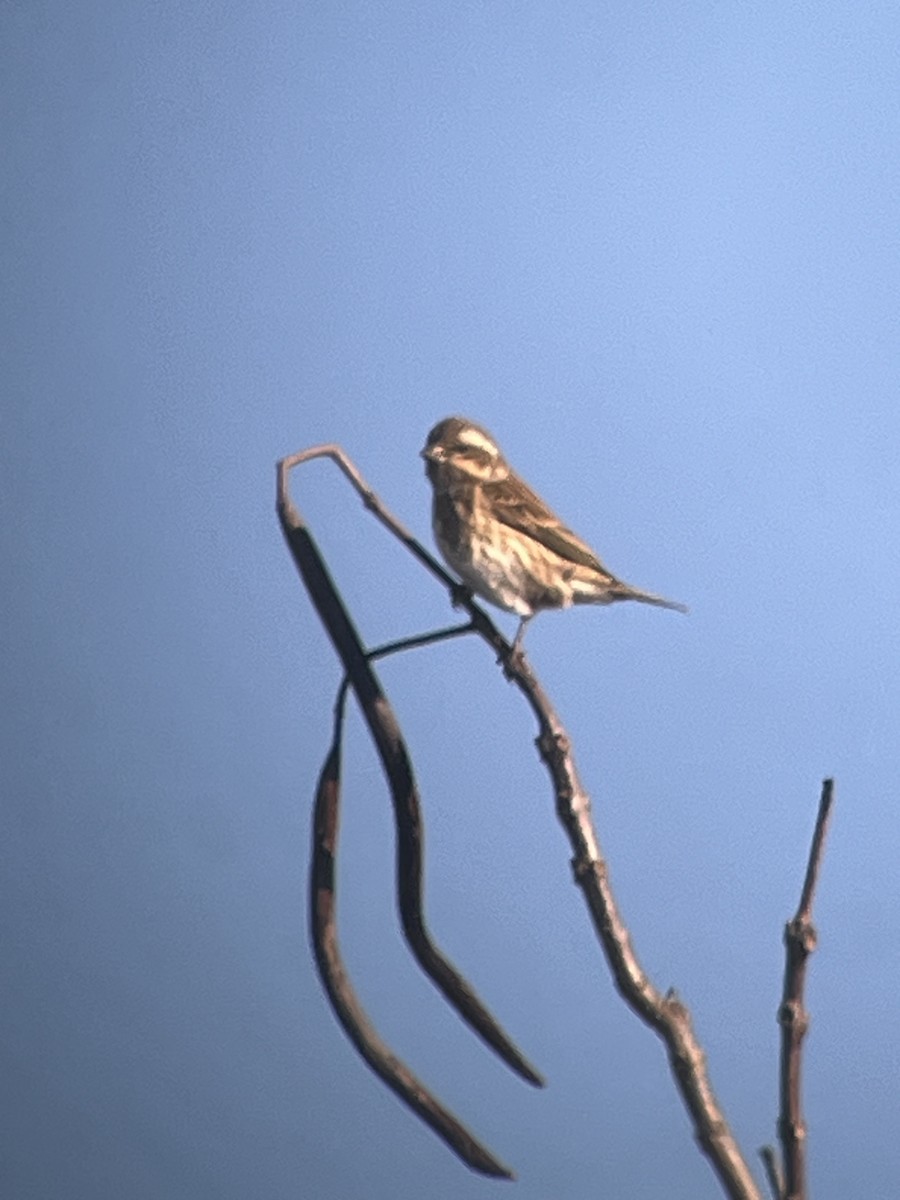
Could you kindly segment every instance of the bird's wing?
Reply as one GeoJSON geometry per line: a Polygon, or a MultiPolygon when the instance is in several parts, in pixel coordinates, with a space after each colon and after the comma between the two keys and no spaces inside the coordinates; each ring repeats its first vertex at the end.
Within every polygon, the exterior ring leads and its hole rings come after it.
{"type": "Polygon", "coordinates": [[[539,543],[566,561],[599,572],[613,582],[618,582],[587,544],[559,520],[547,505],[519,476],[510,470],[509,478],[484,486],[485,494],[497,519],[509,527],[539,543]]]}

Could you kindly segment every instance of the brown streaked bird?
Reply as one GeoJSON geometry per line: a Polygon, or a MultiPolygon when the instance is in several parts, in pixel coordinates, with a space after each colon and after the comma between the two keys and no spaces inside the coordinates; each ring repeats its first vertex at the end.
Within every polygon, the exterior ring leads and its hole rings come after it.
{"type": "Polygon", "coordinates": [[[581,604],[607,604],[622,600],[633,600],[686,613],[686,606],[631,586],[615,577],[585,542],[564,525],[544,501],[510,468],[493,437],[482,427],[461,417],[448,417],[431,429],[422,453],[433,490],[433,532],[445,561],[474,593],[521,618],[512,649],[518,651],[528,621],[539,611],[581,604]]]}

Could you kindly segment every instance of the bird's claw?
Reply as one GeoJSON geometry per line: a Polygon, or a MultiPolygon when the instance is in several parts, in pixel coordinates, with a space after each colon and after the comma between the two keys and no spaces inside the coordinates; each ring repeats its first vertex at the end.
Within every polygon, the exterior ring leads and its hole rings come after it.
{"type": "Polygon", "coordinates": [[[525,651],[518,636],[509,647],[498,655],[498,662],[503,668],[504,675],[508,679],[512,679],[516,674],[520,674],[526,667],[525,651]]]}
{"type": "Polygon", "coordinates": [[[454,583],[451,587],[450,591],[452,607],[455,609],[467,607],[473,602],[473,593],[471,589],[464,584],[458,583],[454,583]]]}

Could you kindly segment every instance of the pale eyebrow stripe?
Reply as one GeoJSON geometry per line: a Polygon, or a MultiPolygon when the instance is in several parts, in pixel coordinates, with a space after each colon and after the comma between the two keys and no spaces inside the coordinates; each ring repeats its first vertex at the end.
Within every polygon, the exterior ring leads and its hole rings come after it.
{"type": "Polygon", "coordinates": [[[492,454],[497,453],[497,448],[490,438],[476,430],[472,429],[467,429],[464,434],[459,440],[460,444],[469,448],[479,450],[485,453],[492,454]]]}

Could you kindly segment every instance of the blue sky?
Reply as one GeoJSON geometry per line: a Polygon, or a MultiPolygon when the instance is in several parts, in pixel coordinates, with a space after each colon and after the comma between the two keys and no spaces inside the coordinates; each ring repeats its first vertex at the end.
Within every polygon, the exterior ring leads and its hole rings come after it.
{"type": "MultiPolygon", "coordinates": [[[[286,554],[274,516],[274,460],[317,441],[340,441],[393,510],[427,540],[430,502],[417,451],[437,418],[461,412],[489,426],[516,466],[621,577],[690,604],[689,617],[637,607],[543,615],[528,632],[530,656],[571,731],[621,902],[647,971],[691,1005],[720,1099],[749,1154],[774,1135],[782,925],[796,904],[822,776],[835,774],[838,802],[816,909],[821,944],[810,971],[806,1101],[815,1196],[896,1194],[900,955],[897,809],[900,213],[900,14],[892,4],[259,4],[53,4],[31,0],[0,11],[5,172],[0,183],[3,564],[0,915],[4,954],[0,1037],[4,1191],[17,1200],[485,1198],[506,1186],[472,1176],[364,1068],[337,1027],[316,981],[304,925],[310,801],[327,740],[337,665],[286,554]]],[[[382,666],[416,760],[428,824],[428,911],[437,936],[550,1082],[542,1094],[521,1085],[465,1030],[412,965],[396,929],[389,802],[357,716],[349,722],[340,911],[345,954],[364,1003],[386,1038],[518,1175],[521,1199],[719,1195],[671,1089],[661,1048],[616,998],[575,888],[527,713],[481,645],[461,641],[382,666]]],[[[366,515],[332,468],[311,464],[294,485],[363,632],[372,644],[446,622],[447,598],[366,515]]]]}

